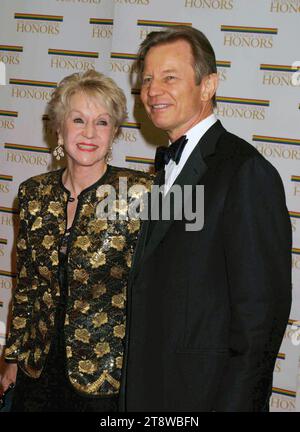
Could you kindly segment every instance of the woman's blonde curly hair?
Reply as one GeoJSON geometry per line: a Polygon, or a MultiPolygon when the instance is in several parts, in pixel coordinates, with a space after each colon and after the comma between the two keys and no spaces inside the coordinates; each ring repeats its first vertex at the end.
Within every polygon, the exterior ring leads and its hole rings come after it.
{"type": "Polygon", "coordinates": [[[62,79],[52,94],[47,107],[47,112],[50,128],[55,132],[61,130],[65,118],[68,113],[70,100],[71,96],[81,92],[105,105],[113,119],[114,124],[118,129],[127,116],[126,98],[124,93],[112,79],[99,72],[91,70],[81,73],[74,73],[62,79]]]}

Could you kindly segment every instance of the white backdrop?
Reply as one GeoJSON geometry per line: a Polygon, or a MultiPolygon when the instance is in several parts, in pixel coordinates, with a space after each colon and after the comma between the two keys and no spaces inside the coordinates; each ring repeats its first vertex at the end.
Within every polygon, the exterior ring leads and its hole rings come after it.
{"type": "Polygon", "coordinates": [[[300,411],[300,386],[299,369],[300,339],[299,335],[300,309],[300,141],[299,126],[300,104],[300,87],[296,85],[298,76],[296,61],[300,66],[300,55],[297,43],[300,39],[300,0],[200,0],[47,0],[43,1],[25,0],[2,0],[0,8],[0,59],[6,66],[6,86],[0,86],[0,146],[1,150],[0,191],[0,345],[5,343],[6,324],[14,278],[14,242],[17,220],[15,199],[19,183],[28,177],[57,167],[51,156],[50,150],[52,143],[47,131],[47,118],[43,117],[46,103],[56,83],[69,73],[94,68],[110,75],[125,90],[128,101],[128,121],[123,124],[121,135],[114,146],[113,161],[115,165],[148,170],[152,163],[156,146],[166,141],[166,137],[153,129],[147,120],[139,98],[139,89],[128,80],[138,46],[148,32],[180,23],[197,27],[205,33],[215,49],[220,77],[217,114],[225,127],[253,144],[278,170],[284,182],[293,230],[293,304],[289,322],[276,364],[271,409],[275,411],[300,411]]]}

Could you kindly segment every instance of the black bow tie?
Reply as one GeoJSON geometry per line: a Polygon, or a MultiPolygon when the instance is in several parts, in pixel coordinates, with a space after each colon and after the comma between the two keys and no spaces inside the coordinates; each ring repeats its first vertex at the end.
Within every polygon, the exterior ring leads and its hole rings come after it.
{"type": "Polygon", "coordinates": [[[156,172],[161,170],[169,163],[170,159],[174,160],[177,165],[178,165],[179,161],[180,161],[181,155],[188,140],[185,135],[183,135],[169,146],[170,147],[158,147],[156,151],[155,160],[155,164],[154,162],[156,172]]]}

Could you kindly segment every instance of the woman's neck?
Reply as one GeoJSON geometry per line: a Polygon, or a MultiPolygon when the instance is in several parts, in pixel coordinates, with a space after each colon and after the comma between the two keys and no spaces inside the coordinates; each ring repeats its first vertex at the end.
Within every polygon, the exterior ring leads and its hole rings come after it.
{"type": "Polygon", "coordinates": [[[107,164],[105,163],[100,166],[98,165],[94,167],[76,167],[68,166],[63,174],[62,180],[64,185],[70,192],[72,197],[76,199],[81,192],[99,180],[105,173],[107,168],[107,164]]]}

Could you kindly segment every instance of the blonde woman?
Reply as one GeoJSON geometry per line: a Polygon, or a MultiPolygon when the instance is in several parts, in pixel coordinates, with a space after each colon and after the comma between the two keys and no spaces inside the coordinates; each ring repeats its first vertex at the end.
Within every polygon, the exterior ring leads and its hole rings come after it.
{"type": "Polygon", "coordinates": [[[1,382],[3,391],[16,380],[12,411],[116,411],[121,376],[125,327],[126,284],[132,256],[139,229],[139,220],[102,220],[97,218],[96,207],[99,201],[97,194],[98,186],[110,184],[118,194],[120,177],[125,177],[129,188],[136,183],[150,187],[150,178],[147,174],[127,169],[110,166],[107,161],[114,138],[126,115],[126,100],[123,92],[111,79],[95,71],[89,71],[82,74],[74,74],[63,79],[54,92],[48,109],[51,124],[58,137],[58,145],[54,152],[57,158],[66,156],[66,168],[31,178],[21,184],[19,190],[20,224],[17,246],[18,256],[18,275],[17,286],[13,301],[13,311],[10,331],[5,352],[7,367],[1,382]]]}

